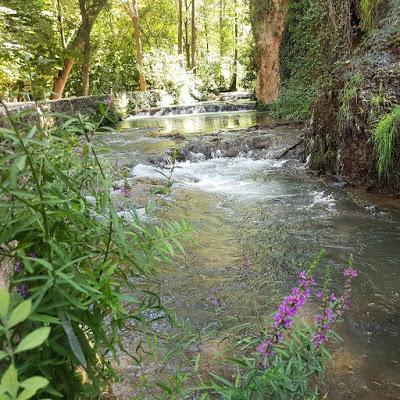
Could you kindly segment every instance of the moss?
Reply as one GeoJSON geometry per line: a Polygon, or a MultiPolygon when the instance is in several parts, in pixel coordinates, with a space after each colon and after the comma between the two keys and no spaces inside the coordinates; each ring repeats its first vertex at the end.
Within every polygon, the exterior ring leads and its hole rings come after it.
{"type": "Polygon", "coordinates": [[[377,166],[379,177],[389,179],[393,170],[393,166],[396,153],[396,146],[400,133],[400,105],[396,105],[391,112],[381,117],[376,126],[373,133],[375,151],[377,155],[377,166]]]}

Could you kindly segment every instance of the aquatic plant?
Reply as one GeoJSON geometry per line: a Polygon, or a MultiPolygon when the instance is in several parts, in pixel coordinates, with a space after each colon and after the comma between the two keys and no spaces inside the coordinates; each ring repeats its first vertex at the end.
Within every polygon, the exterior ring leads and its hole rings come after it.
{"type": "Polygon", "coordinates": [[[373,133],[375,150],[377,157],[377,165],[379,177],[389,178],[390,176],[395,154],[395,147],[396,141],[400,132],[400,106],[396,105],[391,112],[381,117],[376,126],[373,133]]]}
{"type": "MultiPolygon", "coordinates": [[[[6,108],[10,128],[0,128],[0,264],[12,266],[6,283],[0,282],[4,286],[10,286],[12,308],[19,309],[28,300],[32,305],[30,316],[19,324],[17,330],[12,329],[12,344],[22,345],[23,338],[39,329],[50,329],[47,340],[41,344],[40,351],[11,354],[9,342],[0,337],[0,351],[7,353],[0,361],[2,382],[0,398],[9,398],[1,392],[9,381],[15,382],[14,364],[18,367],[18,380],[24,382],[35,376],[44,376],[50,383],[43,389],[47,398],[65,397],[69,399],[86,398],[97,398],[117,375],[111,363],[112,357],[117,361],[116,353],[122,346],[119,330],[127,320],[138,321],[135,329],[142,331],[152,320],[146,312],[150,307],[158,320],[166,313],[156,293],[138,290],[134,280],[145,280],[151,276],[181,248],[179,240],[185,237],[189,227],[186,223],[169,222],[149,223],[138,217],[132,209],[130,221],[119,217],[111,195],[113,186],[109,178],[107,164],[100,161],[91,139],[101,124],[80,117],[74,118],[57,114],[58,125],[28,123],[25,115],[10,115],[6,108]],[[11,375],[3,374],[11,369],[11,375]],[[129,287],[129,296],[124,292],[129,287]]],[[[1,309],[5,308],[5,295],[0,300],[1,309]]]]}

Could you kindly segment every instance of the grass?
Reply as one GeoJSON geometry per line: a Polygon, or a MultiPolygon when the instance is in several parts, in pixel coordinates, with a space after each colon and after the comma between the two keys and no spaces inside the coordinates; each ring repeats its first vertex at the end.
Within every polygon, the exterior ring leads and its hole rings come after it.
{"type": "Polygon", "coordinates": [[[361,28],[366,31],[370,30],[374,27],[375,17],[375,16],[377,9],[381,2],[381,0],[360,0],[361,28]]]}
{"type": "Polygon", "coordinates": [[[396,105],[391,112],[381,117],[376,126],[374,131],[375,149],[378,158],[377,162],[377,166],[379,177],[389,178],[392,171],[393,163],[395,155],[395,146],[396,140],[400,132],[400,105],[396,105]]]}
{"type": "Polygon", "coordinates": [[[352,115],[351,105],[354,99],[356,99],[359,90],[363,84],[364,78],[362,74],[358,72],[359,73],[354,74],[350,80],[345,83],[344,87],[340,93],[339,98],[340,103],[339,114],[339,120],[341,123],[343,128],[347,127],[351,121],[352,115]]]}

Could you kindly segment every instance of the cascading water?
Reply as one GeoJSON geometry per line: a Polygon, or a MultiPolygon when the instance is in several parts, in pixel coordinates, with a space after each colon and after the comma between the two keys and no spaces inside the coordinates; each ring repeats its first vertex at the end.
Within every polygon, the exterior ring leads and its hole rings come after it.
{"type": "MultiPolygon", "coordinates": [[[[175,181],[168,208],[159,212],[170,218],[186,218],[193,224],[195,244],[189,245],[184,266],[179,263],[162,276],[161,294],[168,305],[173,306],[178,314],[199,328],[219,323],[212,306],[217,300],[223,315],[242,318],[251,312],[254,298],[263,299],[272,305],[292,286],[298,271],[309,265],[322,247],[327,251],[327,263],[332,266],[334,281],[337,268],[346,264],[348,258],[352,253],[360,276],[354,289],[352,307],[339,331],[344,340],[335,347],[334,362],[329,368],[328,383],[330,398],[337,399],[399,399],[400,365],[399,334],[400,330],[400,212],[384,204],[380,206],[340,185],[328,184],[308,173],[304,165],[290,161],[265,159],[255,160],[243,157],[205,159],[200,157],[198,162],[179,162],[173,177],[175,181]]],[[[174,141],[161,136],[167,132],[191,135],[199,135],[224,128],[246,128],[256,123],[258,116],[254,113],[174,117],[131,120],[121,123],[121,133],[101,139],[112,149],[106,157],[125,160],[130,167],[129,177],[160,179],[155,167],[145,162],[147,156],[176,145],[174,141]],[[158,132],[152,137],[147,134],[152,131],[158,132]]]]}

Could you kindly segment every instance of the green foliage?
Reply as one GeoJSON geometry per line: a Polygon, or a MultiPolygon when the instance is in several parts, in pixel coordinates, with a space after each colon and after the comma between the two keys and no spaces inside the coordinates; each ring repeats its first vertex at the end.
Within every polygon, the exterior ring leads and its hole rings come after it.
{"type": "Polygon", "coordinates": [[[38,328],[21,338],[17,346],[14,346],[13,338],[17,330],[17,325],[21,324],[27,320],[30,316],[32,311],[32,303],[31,299],[26,300],[18,304],[15,308],[11,309],[10,304],[10,293],[5,289],[0,287],[0,340],[4,340],[5,346],[5,351],[0,351],[0,365],[9,363],[8,367],[3,374],[0,381],[0,400],[25,400],[34,397],[38,391],[48,386],[49,382],[47,379],[41,376],[33,376],[19,382],[18,372],[15,365],[15,359],[18,354],[40,347],[48,339],[50,332],[50,327],[44,327],[38,328]]]}
{"type": "Polygon", "coordinates": [[[281,78],[282,82],[279,97],[277,101],[267,106],[272,115],[282,120],[304,120],[310,117],[312,109],[312,105],[322,86],[325,82],[327,72],[326,57],[324,45],[324,39],[320,34],[325,27],[326,13],[323,2],[316,0],[302,0],[295,2],[290,2],[280,52],[281,78]]]}
{"type": "MultiPolygon", "coordinates": [[[[29,343],[20,341],[14,356],[22,380],[38,375],[46,377],[51,385],[45,389],[52,397],[65,396],[70,399],[81,398],[96,398],[116,375],[110,361],[122,346],[119,331],[126,320],[137,321],[137,330],[152,322],[146,311],[149,307],[157,318],[165,314],[157,296],[147,291],[141,291],[135,284],[136,279],[145,280],[157,271],[162,263],[168,262],[181,247],[179,241],[189,228],[185,223],[167,222],[156,225],[139,218],[134,209],[126,209],[129,218],[121,217],[113,202],[112,186],[107,173],[107,166],[101,164],[91,140],[92,135],[98,130],[102,121],[95,125],[89,121],[57,114],[58,125],[26,124],[27,115],[9,116],[12,128],[0,128],[0,200],[1,249],[11,249],[0,256],[15,260],[16,270],[12,280],[12,288],[18,302],[27,296],[32,303],[32,311],[28,320],[18,324],[18,337],[29,338],[29,343]],[[17,350],[28,350],[30,344],[40,345],[40,338],[29,336],[43,328],[52,329],[40,352],[24,352],[22,357],[17,350]]],[[[10,317],[14,324],[28,314],[26,305],[17,307],[20,316],[10,317]]],[[[10,348],[6,343],[0,342],[1,350],[10,348]]],[[[3,319],[6,308],[3,304],[1,308],[3,319]]]]}
{"type": "Polygon", "coordinates": [[[348,16],[345,2],[333,2],[325,0],[300,0],[289,2],[287,16],[280,51],[281,81],[281,87],[278,100],[266,107],[274,117],[285,120],[307,120],[311,115],[313,105],[318,95],[330,84],[332,75],[339,65],[343,57],[349,51],[348,34],[348,16]]]}
{"type": "Polygon", "coordinates": [[[371,30],[374,26],[376,14],[378,8],[381,4],[381,0],[360,0],[359,5],[361,17],[361,25],[362,29],[367,31],[371,30]]]}
{"type": "Polygon", "coordinates": [[[376,153],[378,158],[377,165],[379,177],[384,177],[387,179],[390,177],[394,160],[396,153],[396,145],[400,132],[400,106],[396,105],[391,112],[383,116],[378,122],[373,132],[375,148],[376,153]]]}
{"type": "Polygon", "coordinates": [[[183,60],[180,56],[154,49],[146,54],[144,60],[144,69],[146,78],[152,88],[164,90],[173,98],[175,103],[184,103],[197,98],[201,97],[198,87],[200,86],[200,79],[194,75],[191,71],[186,70],[183,66],[183,60]]]}
{"type": "Polygon", "coordinates": [[[10,0],[6,2],[6,7],[0,7],[0,92],[3,96],[7,95],[12,96],[18,93],[22,99],[27,91],[31,92],[33,86],[33,97],[38,98],[45,97],[51,90],[52,81],[56,71],[56,60],[60,51],[59,42],[54,34],[57,22],[52,9],[52,2],[48,0],[34,0],[30,1],[10,0]]]}
{"type": "MultiPolygon", "coordinates": [[[[231,380],[215,374],[211,373],[213,380],[211,384],[202,389],[210,395],[206,399],[211,399],[217,394],[221,400],[264,400],[265,398],[286,400],[299,399],[317,399],[318,393],[317,386],[321,381],[324,371],[324,364],[331,356],[324,346],[317,351],[310,341],[311,327],[304,323],[297,323],[284,345],[277,346],[275,350],[276,354],[274,364],[264,370],[260,364],[259,356],[255,353],[228,358],[227,362],[237,370],[236,376],[231,380]]],[[[246,336],[240,340],[248,354],[250,349],[256,347],[257,341],[246,336]]]]}
{"type": "Polygon", "coordinates": [[[353,103],[357,98],[359,91],[364,83],[364,79],[363,75],[359,72],[357,72],[345,84],[339,95],[339,100],[340,104],[339,111],[339,120],[343,128],[344,128],[350,124],[352,117],[352,109],[353,103]]]}

